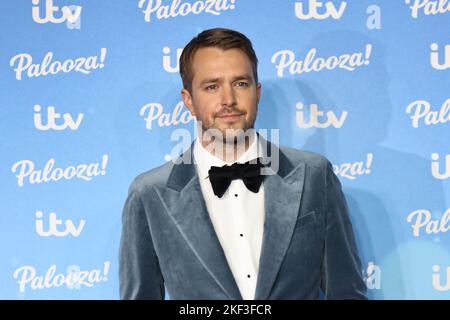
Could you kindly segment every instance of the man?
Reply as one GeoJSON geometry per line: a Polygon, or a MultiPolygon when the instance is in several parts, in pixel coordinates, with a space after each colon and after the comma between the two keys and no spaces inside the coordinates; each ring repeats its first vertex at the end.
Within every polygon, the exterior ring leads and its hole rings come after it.
{"type": "Polygon", "coordinates": [[[243,34],[227,29],[211,29],[201,33],[186,46],[180,59],[180,71],[183,82],[182,99],[199,123],[198,137],[187,151],[175,162],[170,162],[138,176],[131,185],[123,213],[123,228],[120,252],[120,294],[122,299],[164,299],[166,290],[173,299],[318,299],[321,291],[326,299],[365,299],[365,284],[361,275],[361,267],[346,203],[338,180],[328,160],[318,154],[277,146],[255,132],[254,127],[261,90],[257,74],[257,59],[250,41],[243,34]]]}

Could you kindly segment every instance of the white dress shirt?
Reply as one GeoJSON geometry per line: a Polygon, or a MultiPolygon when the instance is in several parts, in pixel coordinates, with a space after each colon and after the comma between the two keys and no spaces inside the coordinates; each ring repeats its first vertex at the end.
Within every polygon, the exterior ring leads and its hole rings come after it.
{"type": "MultiPolygon", "coordinates": [[[[208,212],[218,238],[223,249],[229,266],[242,296],[245,301],[254,299],[259,266],[259,262],[262,242],[264,221],[264,184],[260,186],[258,193],[249,191],[241,179],[234,179],[221,199],[215,195],[208,177],[208,172],[211,166],[232,165],[213,155],[205,149],[197,138],[194,147],[194,155],[201,188],[208,212]]],[[[239,157],[236,162],[243,163],[261,156],[261,147],[257,148],[258,138],[255,132],[253,143],[246,152],[239,157]]]]}

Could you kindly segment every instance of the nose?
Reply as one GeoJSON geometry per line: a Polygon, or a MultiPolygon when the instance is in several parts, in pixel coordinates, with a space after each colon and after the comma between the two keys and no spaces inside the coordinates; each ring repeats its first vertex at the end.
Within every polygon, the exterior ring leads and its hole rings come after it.
{"type": "Polygon", "coordinates": [[[230,85],[224,85],[226,86],[222,86],[221,103],[223,107],[230,107],[235,105],[236,103],[236,98],[235,93],[232,86],[230,85]]]}

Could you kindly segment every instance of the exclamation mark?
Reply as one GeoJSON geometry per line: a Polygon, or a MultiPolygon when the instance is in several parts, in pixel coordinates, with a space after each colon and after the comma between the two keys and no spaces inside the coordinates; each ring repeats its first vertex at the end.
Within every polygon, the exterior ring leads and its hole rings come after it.
{"type": "Polygon", "coordinates": [[[235,0],[231,0],[230,9],[231,10],[235,9],[235,0]]]}
{"type": "Polygon", "coordinates": [[[106,56],[107,51],[106,48],[102,48],[101,51],[100,60],[101,62],[99,66],[101,68],[105,67],[104,66],[104,64],[106,56]]]}
{"type": "Polygon", "coordinates": [[[365,59],[366,59],[364,63],[365,65],[369,65],[370,61],[371,54],[372,52],[372,46],[371,44],[367,44],[366,46],[365,59]]]}
{"type": "Polygon", "coordinates": [[[370,174],[370,169],[373,159],[373,155],[372,153],[368,153],[367,155],[366,168],[367,168],[365,172],[367,173],[365,174],[370,174]]]}
{"type": "Polygon", "coordinates": [[[107,156],[106,154],[102,156],[102,169],[101,174],[104,175],[106,174],[106,168],[108,161],[108,154],[107,156]]]}
{"type": "Polygon", "coordinates": [[[105,261],[104,264],[104,275],[103,280],[105,283],[108,279],[108,274],[110,266],[110,262],[109,261],[105,261]]]}

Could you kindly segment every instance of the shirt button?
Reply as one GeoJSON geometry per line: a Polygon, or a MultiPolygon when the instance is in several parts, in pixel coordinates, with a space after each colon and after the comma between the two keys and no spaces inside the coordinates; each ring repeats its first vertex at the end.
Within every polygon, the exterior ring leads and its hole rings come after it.
{"type": "Polygon", "coordinates": [[[243,237],[243,234],[240,234],[241,237],[243,237]]]}
{"type": "Polygon", "coordinates": [[[252,276],[248,275],[246,276],[249,278],[252,276]]]}
{"type": "Polygon", "coordinates": [[[238,194],[235,194],[235,197],[238,197],[238,194]]]}

